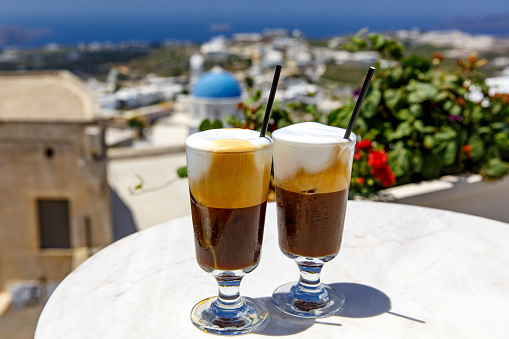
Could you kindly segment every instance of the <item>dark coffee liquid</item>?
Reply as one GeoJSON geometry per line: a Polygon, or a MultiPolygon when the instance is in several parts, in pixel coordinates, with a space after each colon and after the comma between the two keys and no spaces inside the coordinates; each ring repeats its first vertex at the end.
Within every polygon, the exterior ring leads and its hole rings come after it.
{"type": "Polygon", "coordinates": [[[191,208],[195,239],[195,245],[197,261],[202,265],[215,269],[226,270],[233,270],[242,269],[253,265],[259,261],[262,242],[267,201],[255,206],[235,209],[209,208],[197,202],[191,193],[191,208]]]}
{"type": "Polygon", "coordinates": [[[306,257],[324,257],[337,254],[341,245],[345,213],[348,196],[348,189],[330,193],[297,193],[285,190],[276,186],[276,195],[279,237],[280,248],[287,252],[306,257]]]}

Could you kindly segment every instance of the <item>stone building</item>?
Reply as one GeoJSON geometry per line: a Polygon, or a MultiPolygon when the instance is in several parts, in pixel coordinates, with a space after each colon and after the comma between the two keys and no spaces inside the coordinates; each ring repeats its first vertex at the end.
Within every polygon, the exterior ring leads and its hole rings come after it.
{"type": "Polygon", "coordinates": [[[67,71],[48,71],[50,72],[0,73],[0,292],[13,284],[34,280],[57,282],[61,280],[80,262],[85,259],[91,249],[104,246],[112,242],[113,234],[109,189],[106,173],[106,158],[104,138],[104,122],[98,115],[98,105],[82,81],[67,71]]]}

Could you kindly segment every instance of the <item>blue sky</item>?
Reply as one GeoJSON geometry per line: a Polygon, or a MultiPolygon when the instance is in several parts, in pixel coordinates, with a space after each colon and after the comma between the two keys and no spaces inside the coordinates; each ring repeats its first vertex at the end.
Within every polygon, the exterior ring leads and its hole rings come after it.
{"type": "Polygon", "coordinates": [[[315,0],[188,0],[183,1],[161,0],[0,0],[0,25],[41,28],[47,28],[51,33],[30,43],[37,45],[52,42],[71,44],[81,41],[119,41],[133,39],[144,39],[152,41],[158,41],[166,39],[187,39],[195,41],[206,41],[212,36],[219,33],[210,31],[211,24],[224,23],[229,24],[230,29],[220,34],[230,34],[236,32],[258,32],[266,28],[280,27],[290,29],[299,28],[308,38],[325,38],[338,34],[353,33],[363,28],[368,28],[372,31],[387,31],[395,29],[418,27],[424,29],[433,29],[451,18],[498,14],[509,14],[509,0],[429,0],[423,1],[401,0],[365,0],[349,1],[315,0]]]}
{"type": "Polygon", "coordinates": [[[471,16],[487,14],[509,13],[509,0],[431,0],[423,1],[401,0],[368,0],[346,1],[316,0],[256,0],[252,1],[236,0],[188,0],[182,1],[160,0],[28,0],[2,0],[0,15],[0,23],[9,23],[57,19],[64,17],[76,19],[97,18],[133,18],[142,16],[146,18],[179,18],[186,17],[190,18],[223,21],[234,18],[245,17],[245,20],[255,20],[262,16],[266,19],[276,20],[280,18],[289,16],[301,19],[311,16],[316,17],[337,17],[339,21],[343,18],[378,18],[383,17],[395,19],[406,17],[425,17],[435,21],[458,16],[471,16]]]}

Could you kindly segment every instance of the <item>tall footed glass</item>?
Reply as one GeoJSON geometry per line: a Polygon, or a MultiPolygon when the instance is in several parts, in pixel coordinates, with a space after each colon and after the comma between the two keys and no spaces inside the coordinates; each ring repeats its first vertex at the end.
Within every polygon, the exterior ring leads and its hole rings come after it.
{"type": "Polygon", "coordinates": [[[194,306],[191,313],[191,319],[194,325],[203,331],[216,334],[232,335],[249,333],[261,329],[266,323],[268,314],[264,306],[252,299],[240,296],[240,282],[245,275],[255,269],[259,263],[263,234],[272,158],[272,140],[267,137],[259,138],[259,132],[240,129],[216,129],[193,134],[186,141],[186,151],[196,256],[199,266],[216,279],[219,291],[218,296],[206,299],[194,306]]]}
{"type": "Polygon", "coordinates": [[[293,125],[277,130],[272,135],[274,142],[274,162],[279,244],[281,251],[297,263],[300,273],[299,282],[285,284],[274,291],[272,298],[274,304],[282,312],[303,318],[317,318],[331,316],[343,310],[345,306],[345,298],[340,292],[329,286],[320,282],[320,275],[323,265],[337,256],[341,246],[346,208],[356,136],[352,133],[349,139],[342,138],[346,130],[316,123],[307,122],[293,125]]]}

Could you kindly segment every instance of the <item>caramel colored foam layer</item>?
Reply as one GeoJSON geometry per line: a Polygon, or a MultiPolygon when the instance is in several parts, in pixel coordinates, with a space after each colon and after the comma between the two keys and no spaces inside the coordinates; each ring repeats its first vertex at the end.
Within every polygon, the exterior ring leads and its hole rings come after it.
{"type": "Polygon", "coordinates": [[[258,148],[250,142],[246,140],[238,139],[222,139],[213,141],[209,147],[209,149],[215,152],[247,152],[255,150],[258,148]]]}
{"type": "Polygon", "coordinates": [[[261,149],[244,140],[234,139],[215,140],[211,146],[215,151],[206,154],[210,159],[210,166],[196,179],[190,177],[189,183],[191,192],[197,201],[207,207],[218,208],[241,208],[255,206],[267,200],[270,174],[271,158],[271,148],[267,147],[261,149]]]}
{"type": "Polygon", "coordinates": [[[303,165],[297,168],[290,176],[278,177],[276,167],[276,185],[288,191],[299,193],[326,193],[335,192],[349,188],[351,163],[351,154],[352,150],[348,147],[343,146],[340,144],[333,148],[326,162],[318,170],[310,171],[307,167],[303,165]]]}

